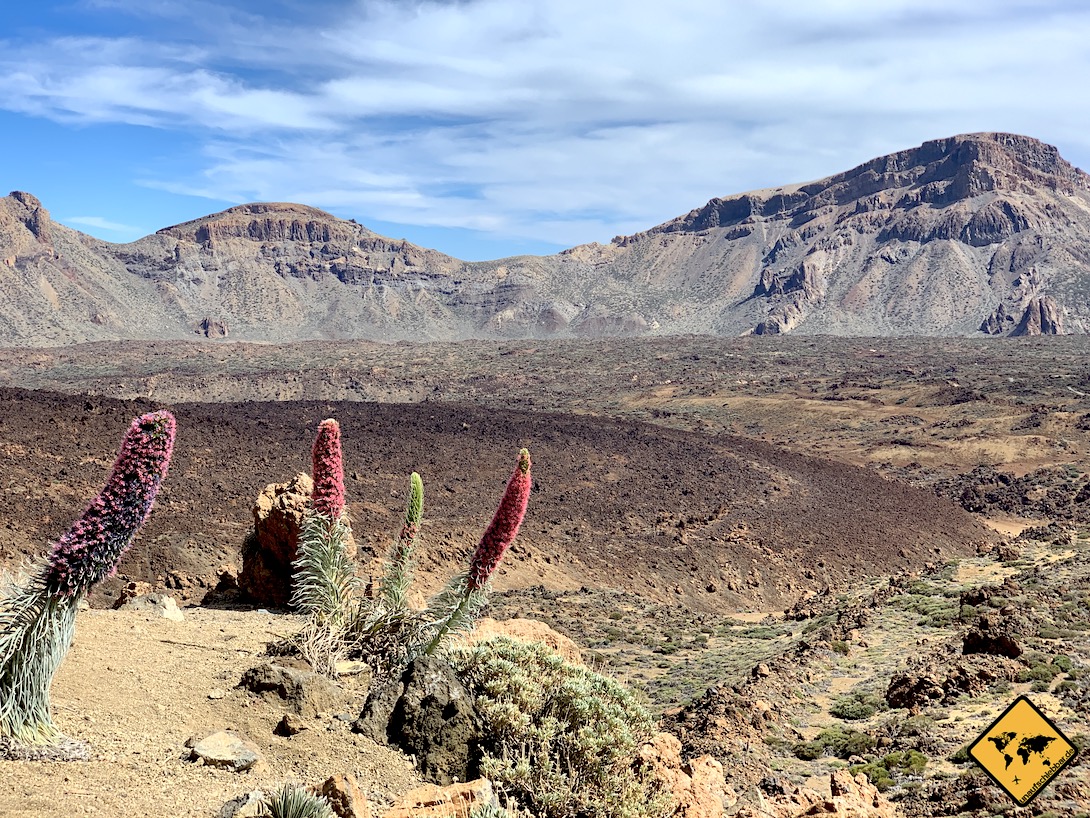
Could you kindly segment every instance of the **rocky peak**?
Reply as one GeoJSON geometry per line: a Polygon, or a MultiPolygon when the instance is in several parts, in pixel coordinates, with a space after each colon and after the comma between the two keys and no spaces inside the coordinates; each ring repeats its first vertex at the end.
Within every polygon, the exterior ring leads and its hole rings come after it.
{"type": "Polygon", "coordinates": [[[1044,296],[1029,301],[1017,326],[1011,333],[1011,337],[1022,336],[1059,335],[1064,334],[1062,312],[1058,303],[1052,297],[1044,296]]]}
{"type": "Polygon", "coordinates": [[[22,191],[12,191],[8,198],[17,205],[15,215],[40,243],[52,246],[52,242],[50,229],[51,221],[50,214],[42,205],[39,199],[32,194],[22,191]]]}
{"type": "Polygon", "coordinates": [[[158,234],[204,244],[218,240],[239,239],[261,242],[285,241],[300,242],[321,242],[342,241],[355,242],[359,237],[373,235],[359,224],[339,219],[331,214],[313,207],[291,203],[253,203],[230,208],[222,212],[160,230],[158,234]]]}
{"type": "MultiPolygon", "coordinates": [[[[923,203],[940,207],[991,192],[1031,192],[1043,188],[1069,194],[1090,189],[1090,176],[1064,160],[1055,147],[1029,137],[1004,133],[975,133],[929,141],[918,147],[879,157],[840,174],[806,184],[756,191],[726,198],[715,198],[697,210],[652,229],[647,233],[697,232],[719,227],[748,224],[759,220],[788,219],[793,227],[804,225],[826,208],[852,207],[855,213],[894,208],[908,209],[923,203]]],[[[1009,204],[1000,200],[986,219],[1010,221],[1009,204]]],[[[621,247],[631,242],[631,238],[614,239],[621,247]]],[[[985,224],[982,236],[990,236],[989,224],[985,224]]]]}

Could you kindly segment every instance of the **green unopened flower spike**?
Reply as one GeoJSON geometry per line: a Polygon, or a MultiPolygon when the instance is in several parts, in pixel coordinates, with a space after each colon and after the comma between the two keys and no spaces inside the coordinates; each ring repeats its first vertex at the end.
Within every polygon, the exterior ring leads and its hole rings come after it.
{"type": "Polygon", "coordinates": [[[407,609],[407,596],[413,575],[414,555],[423,513],[423,486],[421,477],[416,471],[410,474],[410,489],[403,526],[389,556],[381,585],[380,597],[389,614],[395,615],[407,609]]]}

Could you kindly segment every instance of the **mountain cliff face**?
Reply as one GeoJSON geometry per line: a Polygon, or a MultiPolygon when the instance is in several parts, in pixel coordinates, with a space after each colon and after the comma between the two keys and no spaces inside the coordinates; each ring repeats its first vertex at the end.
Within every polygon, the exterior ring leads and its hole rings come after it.
{"type": "Polygon", "coordinates": [[[1054,148],[1031,138],[1007,134],[972,134],[939,140],[871,161],[828,179],[718,199],[660,226],[604,244],[583,245],[552,256],[469,263],[373,233],[360,225],[303,205],[280,203],[247,204],[164,230],[129,244],[111,245],[55,223],[36,198],[20,191],[0,200],[0,345],[47,345],[120,338],[222,337],[269,341],[334,338],[449,340],[478,337],[535,337],[665,333],[774,334],[789,332],[852,335],[1047,334],[1090,331],[1090,176],[1063,160],[1054,148]]]}

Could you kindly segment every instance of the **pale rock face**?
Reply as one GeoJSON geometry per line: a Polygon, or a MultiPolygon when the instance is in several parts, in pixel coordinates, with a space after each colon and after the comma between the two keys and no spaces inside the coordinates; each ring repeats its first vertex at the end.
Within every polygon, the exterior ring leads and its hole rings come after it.
{"type": "Polygon", "coordinates": [[[1051,299],[1052,306],[1038,304],[1020,334],[1090,331],[1090,176],[1063,160],[1055,148],[1025,136],[983,132],[937,139],[817,181],[717,198],[669,222],[604,244],[587,244],[547,257],[526,256],[471,263],[381,235],[312,207],[289,203],[251,203],[171,227],[126,245],[108,244],[54,223],[35,196],[18,191],[0,200],[0,296],[8,307],[0,318],[0,330],[11,345],[43,346],[92,340],[214,338],[277,342],[324,338],[387,340],[583,337],[692,333],[728,334],[966,335],[1007,330],[996,304],[1009,316],[1020,316],[1038,300],[1051,299]]]}
{"type": "Polygon", "coordinates": [[[722,764],[707,754],[684,763],[681,757],[682,745],[679,739],[669,733],[660,733],[641,749],[641,759],[663,783],[665,790],[671,793],[675,807],[672,818],[723,818],[726,807],[733,806],[737,801],[737,796],[725,781],[722,764]]]}

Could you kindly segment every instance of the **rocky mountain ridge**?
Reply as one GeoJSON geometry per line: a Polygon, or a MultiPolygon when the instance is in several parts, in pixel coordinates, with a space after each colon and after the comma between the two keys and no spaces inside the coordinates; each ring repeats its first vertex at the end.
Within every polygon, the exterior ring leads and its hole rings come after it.
{"type": "Polygon", "coordinates": [[[1025,136],[987,133],[951,137],[879,158],[823,180],[719,198],[649,231],[548,255],[469,263],[377,233],[309,206],[286,203],[251,203],[168,228],[129,244],[109,244],[58,224],[33,195],[18,191],[0,200],[0,329],[6,346],[44,346],[96,340],[202,337],[278,342],[324,338],[401,340],[673,334],[975,335],[1058,334],[1090,330],[1090,177],[1061,158],[1056,148],[1025,136]]]}

